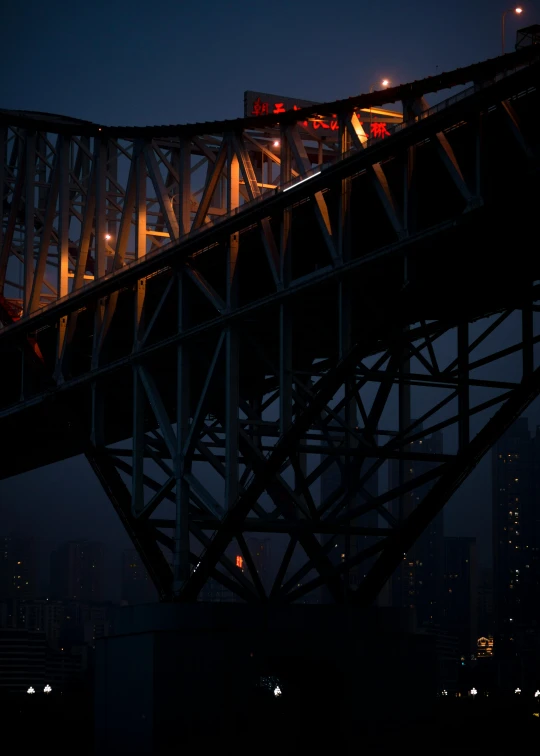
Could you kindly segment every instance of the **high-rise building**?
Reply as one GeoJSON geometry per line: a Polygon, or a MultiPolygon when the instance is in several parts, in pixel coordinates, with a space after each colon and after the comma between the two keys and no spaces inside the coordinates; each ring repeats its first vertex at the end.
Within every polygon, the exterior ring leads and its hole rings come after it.
{"type": "Polygon", "coordinates": [[[65,542],[55,550],[51,556],[51,597],[60,599],[86,601],[101,601],[103,592],[104,556],[104,547],[102,543],[82,541],[65,542]]]}
{"type": "Polygon", "coordinates": [[[36,563],[36,545],[34,539],[15,535],[0,537],[0,599],[16,598],[27,599],[35,597],[37,591],[36,582],[37,578],[36,563]]]}
{"type": "MultiPolygon", "coordinates": [[[[444,559],[444,540],[443,515],[442,510],[432,521],[416,542],[392,577],[391,588],[391,601],[393,606],[414,609],[419,626],[440,625],[441,619],[441,603],[443,587],[444,559]]],[[[411,514],[430,489],[432,483],[427,483],[404,496],[402,501],[394,500],[390,506],[391,513],[399,520],[401,513],[405,519],[411,514]]],[[[413,442],[409,446],[411,451],[428,455],[443,454],[443,436],[441,431],[413,442]]],[[[439,463],[435,460],[410,462],[407,478],[416,478],[426,473],[439,463]]],[[[389,467],[389,486],[391,490],[397,488],[400,483],[399,460],[392,460],[389,467]]]]}
{"type": "Polygon", "coordinates": [[[493,636],[494,626],[493,568],[484,568],[479,571],[478,600],[478,626],[479,636],[486,637],[493,636]]]}
{"type": "Polygon", "coordinates": [[[125,550],[122,555],[122,576],[121,599],[131,605],[149,603],[155,601],[157,597],[156,591],[140,556],[136,550],[125,550]]]}
{"type": "Polygon", "coordinates": [[[41,693],[46,682],[46,669],[48,650],[48,646],[45,633],[28,631],[23,629],[0,629],[0,693],[26,693],[31,686],[36,692],[41,693]]]}
{"type": "Polygon", "coordinates": [[[536,438],[531,438],[527,418],[519,418],[499,440],[492,450],[492,476],[494,595],[495,630],[494,641],[494,656],[501,660],[508,660],[510,667],[515,659],[521,659],[520,665],[538,643],[540,635],[540,614],[538,610],[538,598],[540,594],[540,507],[538,503],[540,495],[540,435],[537,429],[536,438]]]}
{"type": "Polygon", "coordinates": [[[478,592],[476,548],[476,539],[466,537],[444,537],[444,575],[441,624],[443,628],[457,638],[459,655],[469,655],[475,652],[476,648],[478,633],[477,611],[478,607],[477,600],[478,592]]]}

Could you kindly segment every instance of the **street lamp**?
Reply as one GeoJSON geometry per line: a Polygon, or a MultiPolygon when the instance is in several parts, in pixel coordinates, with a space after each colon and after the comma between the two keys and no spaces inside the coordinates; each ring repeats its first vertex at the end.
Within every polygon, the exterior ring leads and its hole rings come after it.
{"type": "Polygon", "coordinates": [[[519,687],[515,689],[515,694],[519,695],[521,693],[521,689],[519,687]]]}
{"type": "MultiPolygon", "coordinates": [[[[388,79],[384,79],[379,83],[381,84],[383,88],[385,88],[389,86],[390,82],[388,79]]],[[[371,127],[373,122],[372,117],[372,107],[370,104],[370,136],[372,131],[371,127]]],[[[374,87],[379,85],[374,84],[370,86],[370,93],[374,92],[374,87]]]]}
{"type": "Polygon", "coordinates": [[[505,18],[508,13],[514,13],[519,15],[523,12],[523,8],[519,6],[511,9],[505,10],[502,14],[501,23],[502,45],[502,54],[505,55],[505,18]]]}
{"type": "Polygon", "coordinates": [[[34,694],[35,692],[34,688],[33,687],[29,687],[29,689],[27,691],[28,694],[34,694]]]}
{"type": "Polygon", "coordinates": [[[470,692],[471,696],[473,696],[473,700],[476,695],[477,695],[478,691],[477,692],[476,688],[472,688],[470,692]]]}
{"type": "Polygon", "coordinates": [[[52,690],[51,686],[47,684],[44,688],[44,693],[48,694],[52,692],[52,690]]]}

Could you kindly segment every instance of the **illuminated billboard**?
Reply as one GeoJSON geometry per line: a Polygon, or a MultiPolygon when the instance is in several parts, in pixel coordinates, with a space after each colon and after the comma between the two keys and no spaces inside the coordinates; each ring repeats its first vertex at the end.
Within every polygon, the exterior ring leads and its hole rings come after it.
{"type": "MultiPolygon", "coordinates": [[[[244,96],[244,117],[257,116],[278,115],[285,112],[297,110],[319,104],[316,102],[253,91],[245,91],[244,96]]],[[[402,113],[395,111],[374,107],[370,109],[362,109],[359,114],[365,117],[360,121],[368,135],[377,138],[383,138],[389,135],[388,126],[402,122],[402,113]]],[[[301,126],[318,138],[336,139],[339,127],[337,115],[319,119],[313,118],[300,122],[301,126]]]]}

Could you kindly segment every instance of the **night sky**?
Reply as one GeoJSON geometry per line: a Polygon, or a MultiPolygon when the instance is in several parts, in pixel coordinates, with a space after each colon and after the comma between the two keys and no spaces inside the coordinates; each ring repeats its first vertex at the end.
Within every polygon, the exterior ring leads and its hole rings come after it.
{"type": "MultiPolygon", "coordinates": [[[[0,107],[58,113],[108,124],[166,124],[239,117],[243,114],[243,92],[248,89],[319,101],[331,100],[358,94],[386,77],[394,84],[418,79],[501,54],[501,12],[510,5],[507,0],[456,0],[452,3],[342,0],[336,4],[314,0],[275,0],[265,3],[244,0],[158,3],[114,0],[80,3],[4,0],[0,5],[3,63],[0,67],[0,107]]],[[[130,546],[120,524],[85,461],[79,458],[0,483],[0,532],[23,528],[51,543],[80,536],[105,540],[113,552],[130,546]]],[[[482,561],[489,559],[489,466],[485,462],[449,505],[446,519],[448,535],[477,535],[482,561]]],[[[517,28],[540,22],[540,12],[525,2],[522,17],[507,16],[506,51],[512,51],[517,28]]],[[[532,408],[533,422],[540,422],[537,410],[532,408]]]]}

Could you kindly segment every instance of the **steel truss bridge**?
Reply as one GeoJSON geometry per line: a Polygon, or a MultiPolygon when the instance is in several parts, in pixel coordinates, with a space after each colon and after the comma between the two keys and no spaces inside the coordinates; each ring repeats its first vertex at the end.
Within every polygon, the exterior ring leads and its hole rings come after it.
{"type": "Polygon", "coordinates": [[[163,600],[193,602],[211,577],[244,601],[283,603],[296,601],[324,585],[333,601],[371,604],[414,543],[491,446],[540,392],[540,368],[537,360],[540,265],[538,252],[540,53],[534,48],[395,88],[279,115],[164,127],[110,127],[41,113],[0,111],[2,222],[0,229],[0,436],[3,440],[0,474],[3,478],[84,453],[141,556],[163,600]],[[283,544],[282,560],[270,587],[262,585],[245,535],[270,533],[283,544]],[[361,109],[401,102],[404,120],[383,140],[368,139],[361,122],[361,109]],[[424,453],[418,443],[438,430],[455,428],[455,450],[424,453]],[[339,126],[330,140],[304,129],[303,122],[325,117],[337,119],[339,126]],[[337,489],[324,499],[319,496],[320,477],[332,464],[340,469],[337,489]],[[431,92],[468,83],[468,89],[430,109],[424,98],[431,92]],[[391,462],[400,469],[396,485],[380,485],[391,462]],[[500,365],[510,360],[513,379],[500,365]],[[241,570],[233,554],[243,555],[241,570]]]}

